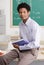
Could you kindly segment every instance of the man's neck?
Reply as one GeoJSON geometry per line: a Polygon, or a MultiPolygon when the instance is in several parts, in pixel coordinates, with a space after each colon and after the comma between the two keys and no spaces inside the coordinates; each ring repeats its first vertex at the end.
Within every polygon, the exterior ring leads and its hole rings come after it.
{"type": "Polygon", "coordinates": [[[27,19],[23,20],[24,25],[25,24],[29,17],[27,19]]]}

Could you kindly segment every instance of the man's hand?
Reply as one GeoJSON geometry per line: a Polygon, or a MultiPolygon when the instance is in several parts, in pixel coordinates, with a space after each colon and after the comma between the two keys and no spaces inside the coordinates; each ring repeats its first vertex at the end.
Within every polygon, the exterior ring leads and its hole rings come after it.
{"type": "Polygon", "coordinates": [[[19,45],[15,44],[13,44],[13,47],[17,48],[18,49],[19,49],[19,45]]]}

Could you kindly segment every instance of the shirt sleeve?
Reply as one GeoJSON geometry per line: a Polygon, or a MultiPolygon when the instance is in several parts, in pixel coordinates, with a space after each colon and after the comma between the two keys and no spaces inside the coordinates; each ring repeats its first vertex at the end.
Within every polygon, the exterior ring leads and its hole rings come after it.
{"type": "Polygon", "coordinates": [[[23,46],[19,46],[20,51],[21,50],[25,49],[23,50],[33,48],[40,47],[40,43],[39,45],[40,41],[40,27],[38,25],[37,27],[33,27],[33,29],[32,34],[33,32],[32,36],[33,40],[29,42],[30,43],[23,46]]]}

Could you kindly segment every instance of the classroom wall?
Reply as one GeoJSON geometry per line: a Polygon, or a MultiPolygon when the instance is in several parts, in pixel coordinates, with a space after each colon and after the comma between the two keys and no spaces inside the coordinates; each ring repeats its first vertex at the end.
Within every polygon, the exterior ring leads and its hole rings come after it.
{"type": "MultiPolygon", "coordinates": [[[[10,16],[10,0],[0,0],[0,9],[3,9],[5,13],[6,19],[6,35],[14,36],[15,35],[19,35],[19,28],[17,27],[13,27],[9,24],[11,23],[10,16]]],[[[44,42],[44,27],[41,27],[41,40],[43,40],[44,42]]]]}

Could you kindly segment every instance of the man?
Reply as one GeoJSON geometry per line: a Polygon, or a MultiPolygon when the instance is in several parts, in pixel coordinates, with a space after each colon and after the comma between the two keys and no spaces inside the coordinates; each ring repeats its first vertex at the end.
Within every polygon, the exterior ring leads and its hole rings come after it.
{"type": "Polygon", "coordinates": [[[29,64],[36,59],[40,45],[39,43],[40,41],[40,30],[39,32],[40,28],[37,22],[36,22],[30,18],[30,10],[31,10],[29,5],[25,3],[22,3],[18,5],[17,9],[20,16],[22,20],[20,24],[19,24],[20,38],[25,40],[29,42],[29,43],[22,46],[19,46],[15,44],[13,45],[16,49],[11,50],[11,51],[4,55],[0,57],[1,61],[0,59],[0,65],[7,65],[8,64],[13,60],[17,58],[19,58],[18,64],[16,65],[28,65],[29,64]]]}

